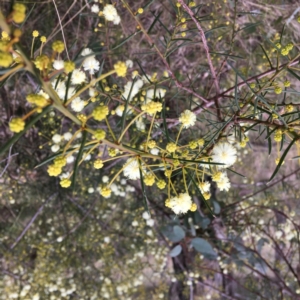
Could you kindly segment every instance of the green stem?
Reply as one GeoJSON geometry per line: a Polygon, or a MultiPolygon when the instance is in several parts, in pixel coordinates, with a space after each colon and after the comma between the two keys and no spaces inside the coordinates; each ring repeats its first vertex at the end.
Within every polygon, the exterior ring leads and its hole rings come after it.
{"type": "Polygon", "coordinates": [[[12,74],[16,71],[23,68],[24,66],[23,64],[19,64],[13,68],[6,73],[2,76],[0,78],[0,82],[4,80],[6,78],[12,74]]]}
{"type": "Polygon", "coordinates": [[[63,157],[65,154],[65,153],[68,149],[70,145],[73,141],[78,133],[81,132],[81,128],[80,130],[76,131],[72,137],[68,142],[64,148],[62,155],[63,157]]]}
{"type": "Polygon", "coordinates": [[[82,88],[67,101],[66,104],[67,105],[73,100],[77,97],[81,95],[84,91],[91,87],[92,87],[98,82],[111,75],[115,73],[115,70],[113,70],[109,72],[100,76],[99,78],[91,80],[91,82],[82,88]]]}
{"type": "Polygon", "coordinates": [[[186,182],[185,174],[185,170],[186,169],[182,168],[183,179],[186,192],[187,194],[188,192],[188,190],[186,182]]]}
{"type": "Polygon", "coordinates": [[[122,138],[129,128],[134,122],[134,121],[144,114],[146,112],[142,112],[139,114],[134,118],[133,118],[123,131],[118,140],[118,143],[121,143],[119,142],[123,139],[122,138]]]}
{"type": "Polygon", "coordinates": [[[118,141],[117,140],[113,132],[107,119],[106,117],[105,119],[107,126],[108,129],[114,140],[114,141],[118,141]]]}
{"type": "Polygon", "coordinates": [[[180,135],[183,128],[183,125],[181,125],[180,129],[177,136],[175,144],[177,145],[178,140],[180,135]]]}
{"type": "Polygon", "coordinates": [[[30,56],[33,60],[33,49],[34,45],[35,37],[33,37],[31,48],[31,52],[30,56]]]}
{"type": "Polygon", "coordinates": [[[150,137],[150,133],[151,133],[155,118],[156,114],[156,112],[153,116],[152,121],[151,119],[150,129],[149,129],[147,138],[146,142],[145,151],[147,151],[147,148],[150,137]]]}

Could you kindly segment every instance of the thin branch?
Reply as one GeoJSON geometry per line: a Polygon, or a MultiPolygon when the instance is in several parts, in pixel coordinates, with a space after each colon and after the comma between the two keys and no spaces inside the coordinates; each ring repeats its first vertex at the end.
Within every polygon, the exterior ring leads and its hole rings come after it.
{"type": "MultiPolygon", "coordinates": [[[[236,87],[237,88],[242,87],[255,80],[263,78],[276,72],[277,71],[279,71],[276,68],[274,68],[266,71],[257,75],[255,75],[241,82],[234,86],[233,86],[220,94],[208,99],[210,101],[214,100],[214,99],[223,97],[224,96],[228,93],[234,91],[236,87]]],[[[282,64],[279,68],[279,70],[280,70],[288,66],[290,67],[295,65],[299,63],[299,62],[298,58],[297,60],[284,64],[282,64]]]]}
{"type": "Polygon", "coordinates": [[[219,85],[215,71],[214,67],[213,66],[211,57],[209,51],[209,49],[205,35],[205,34],[200,24],[196,18],[195,17],[193,11],[189,8],[187,4],[185,4],[183,0],[178,0],[178,1],[189,15],[195,24],[196,25],[201,37],[206,55],[209,66],[214,82],[217,92],[218,95],[219,93],[219,85]]]}
{"type": "Polygon", "coordinates": [[[226,207],[222,209],[225,210],[231,207],[241,203],[241,202],[245,201],[249,198],[254,196],[260,193],[265,191],[273,186],[278,184],[279,182],[283,181],[289,177],[295,174],[300,171],[300,168],[297,169],[289,174],[285,176],[284,176],[276,181],[275,181],[271,184],[253,193],[249,194],[245,196],[240,200],[230,204],[226,206],[226,207]]]}
{"type": "Polygon", "coordinates": [[[47,204],[51,201],[53,197],[57,195],[57,193],[54,193],[48,198],[38,210],[32,218],[28,223],[22,232],[15,241],[10,247],[11,250],[15,248],[15,247],[23,237],[29,229],[35,220],[38,216],[43,210],[46,205],[47,204]]]}
{"type": "Polygon", "coordinates": [[[11,156],[12,145],[9,150],[9,152],[8,157],[0,162],[1,163],[5,161],[6,159],[7,161],[7,163],[4,168],[0,175],[0,179],[2,177],[9,165],[11,161],[11,158],[18,155],[18,153],[16,153],[12,155],[11,156]]]}
{"type": "MultiPolygon", "coordinates": [[[[178,0],[178,2],[182,5],[183,9],[187,12],[195,24],[200,34],[203,45],[206,55],[208,63],[211,73],[216,89],[216,94],[220,94],[220,89],[218,80],[212,61],[210,54],[209,49],[205,35],[205,34],[199,22],[195,17],[194,13],[193,12],[183,0],[178,0]]],[[[218,117],[219,120],[222,120],[221,112],[219,107],[218,98],[214,99],[218,117]]]]}
{"type": "Polygon", "coordinates": [[[61,30],[64,43],[66,52],[68,59],[69,61],[70,59],[68,51],[66,42],[63,28],[60,16],[56,5],[55,0],[53,0],[53,3],[55,7],[55,9],[57,13],[58,18],[61,30]]]}
{"type": "Polygon", "coordinates": [[[138,24],[140,28],[140,29],[143,33],[151,46],[154,49],[161,59],[166,68],[167,68],[168,72],[171,76],[175,84],[179,89],[184,90],[203,101],[203,102],[208,103],[208,100],[202,96],[198,94],[191,89],[186,87],[184,87],[182,83],[178,81],[175,75],[170,68],[169,64],[164,56],[160,51],[157,46],[153,41],[144,28],[142,24],[134,14],[133,12],[125,0],[122,0],[122,2],[126,8],[138,24]]]}

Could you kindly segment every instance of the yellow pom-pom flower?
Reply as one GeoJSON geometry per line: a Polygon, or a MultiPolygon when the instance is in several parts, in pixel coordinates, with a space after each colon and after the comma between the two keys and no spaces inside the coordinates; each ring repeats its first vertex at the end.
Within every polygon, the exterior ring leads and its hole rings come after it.
{"type": "Polygon", "coordinates": [[[71,61],[65,61],[64,64],[64,69],[67,74],[71,72],[75,69],[75,63],[71,61]]]}
{"type": "Polygon", "coordinates": [[[166,185],[166,182],[163,180],[158,180],[156,184],[159,189],[164,189],[166,185]]]}
{"type": "Polygon", "coordinates": [[[153,149],[156,145],[156,142],[154,140],[150,140],[148,143],[148,145],[149,149],[153,149]]]}
{"type": "Polygon", "coordinates": [[[197,206],[194,202],[191,206],[190,211],[195,212],[197,210],[197,206]]]}
{"type": "Polygon", "coordinates": [[[12,18],[15,23],[21,23],[25,20],[26,14],[26,6],[20,3],[16,3],[13,5],[13,9],[12,18]]]}
{"type": "Polygon", "coordinates": [[[13,6],[13,10],[16,11],[23,13],[27,12],[26,11],[26,6],[23,4],[19,3],[15,3],[13,6]]]}
{"type": "Polygon", "coordinates": [[[274,90],[275,93],[277,94],[281,94],[282,92],[282,88],[278,86],[276,86],[274,90]]]}
{"type": "Polygon", "coordinates": [[[286,106],[285,109],[287,113],[292,112],[294,108],[293,105],[290,104],[286,106]]]}
{"type": "Polygon", "coordinates": [[[196,121],[196,114],[189,110],[186,110],[182,113],[181,114],[179,120],[182,124],[184,128],[188,128],[194,125],[196,121]]]}
{"type": "Polygon", "coordinates": [[[155,176],[152,174],[146,174],[144,177],[144,181],[145,185],[150,186],[152,186],[155,182],[155,176]]]}
{"type": "Polygon", "coordinates": [[[175,143],[171,142],[172,143],[168,143],[166,147],[166,150],[170,153],[174,153],[176,151],[177,147],[177,145],[175,143]]]}
{"type": "Polygon", "coordinates": [[[60,168],[64,167],[67,163],[66,157],[62,156],[58,156],[60,157],[56,157],[54,160],[54,165],[60,168]]]}
{"type": "Polygon", "coordinates": [[[117,149],[111,148],[109,148],[108,151],[108,155],[111,157],[115,157],[116,156],[118,152],[117,153],[117,149]]]}
{"type": "Polygon", "coordinates": [[[274,139],[276,142],[280,142],[282,139],[282,131],[280,129],[276,129],[278,130],[275,130],[274,139]]]}
{"type": "Polygon", "coordinates": [[[97,140],[103,140],[105,138],[106,134],[104,130],[100,129],[96,130],[95,129],[94,135],[97,140]]]}
{"type": "Polygon", "coordinates": [[[9,53],[0,51],[0,67],[6,67],[6,68],[10,66],[13,62],[13,58],[11,54],[9,53]]]}
{"type": "Polygon", "coordinates": [[[36,30],[35,29],[32,33],[32,36],[35,38],[39,36],[39,32],[36,30]]]}
{"type": "Polygon", "coordinates": [[[197,141],[190,141],[189,144],[189,148],[193,150],[193,149],[197,148],[197,141]]]}
{"type": "Polygon", "coordinates": [[[100,194],[105,198],[109,198],[111,195],[111,189],[107,187],[105,187],[101,189],[100,194]]]}
{"type": "Polygon", "coordinates": [[[53,176],[55,177],[61,174],[62,170],[62,167],[61,169],[58,165],[57,167],[54,163],[54,165],[49,165],[47,171],[49,175],[49,176],[53,176]]]}
{"type": "Polygon", "coordinates": [[[115,70],[117,75],[120,77],[125,77],[127,72],[127,67],[125,63],[125,62],[118,61],[114,66],[114,70],[115,70]]]}
{"type": "Polygon", "coordinates": [[[97,107],[93,110],[92,115],[93,116],[95,120],[100,121],[104,120],[109,113],[109,110],[107,106],[99,106],[97,107]]]}
{"type": "Polygon", "coordinates": [[[27,94],[26,100],[30,103],[35,104],[36,106],[41,108],[45,107],[48,103],[47,99],[43,96],[39,94],[29,94],[28,96],[27,94]]]}
{"type": "Polygon", "coordinates": [[[61,180],[60,183],[61,187],[66,188],[70,187],[71,183],[71,180],[66,178],[65,178],[61,180]]]}
{"type": "Polygon", "coordinates": [[[148,103],[141,106],[142,111],[144,111],[150,115],[152,115],[156,113],[161,111],[162,109],[162,104],[158,102],[151,101],[149,102],[148,103]]]}
{"type": "Polygon", "coordinates": [[[39,55],[41,56],[38,56],[34,62],[35,65],[37,69],[41,70],[48,69],[50,65],[50,60],[48,56],[44,55],[39,55]]]}
{"type": "Polygon", "coordinates": [[[64,51],[65,47],[63,42],[58,40],[59,41],[54,41],[52,45],[53,52],[54,51],[60,53],[62,53],[64,51]]]}
{"type": "Polygon", "coordinates": [[[98,159],[94,161],[94,165],[93,163],[95,169],[101,169],[104,165],[102,160],[98,159]]]}
{"type": "Polygon", "coordinates": [[[14,118],[10,121],[9,126],[10,130],[13,132],[17,133],[23,130],[24,130],[25,124],[25,122],[20,118],[14,118]]]}
{"type": "Polygon", "coordinates": [[[200,147],[204,145],[205,141],[205,140],[201,138],[197,141],[198,143],[198,144],[200,147]]]}

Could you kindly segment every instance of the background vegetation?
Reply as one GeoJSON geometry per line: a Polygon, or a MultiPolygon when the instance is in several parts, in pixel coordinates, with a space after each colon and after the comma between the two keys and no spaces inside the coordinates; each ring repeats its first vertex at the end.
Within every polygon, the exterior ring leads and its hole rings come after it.
{"type": "MultiPolygon", "coordinates": [[[[185,109],[192,110],[197,116],[196,125],[182,132],[179,140],[180,146],[199,139],[205,140],[204,147],[195,150],[200,160],[210,155],[214,145],[222,141],[231,141],[237,149],[237,162],[227,172],[231,185],[230,191],[221,191],[212,183],[210,200],[206,201],[195,182],[195,174],[187,173],[189,192],[197,207],[196,211],[177,215],[164,204],[169,191],[144,184],[143,180],[130,180],[121,172],[111,188],[111,197],[105,198],[98,191],[121,170],[127,158],[109,161],[100,170],[93,167],[99,153],[109,160],[107,145],[101,145],[77,169],[78,163],[68,164],[65,171],[76,171],[70,188],[62,189],[59,178],[49,176],[46,170],[57,154],[53,153],[53,135],[77,131],[81,126],[53,104],[27,118],[25,130],[20,133],[12,133],[8,125],[13,117],[23,117],[33,109],[25,96],[38,92],[46,81],[41,71],[28,64],[17,70],[13,70],[21,61],[0,69],[0,143],[1,147],[0,194],[0,256],[1,268],[0,299],[272,299],[300,299],[299,198],[299,71],[299,6],[297,1],[202,1],[174,0],[156,1],[51,1],[1,1],[0,8],[5,18],[0,21],[1,30],[5,32],[5,24],[23,31],[19,42],[13,45],[30,61],[35,61],[41,50],[51,58],[51,44],[57,40],[63,41],[67,50],[61,54],[61,59],[75,61],[77,68],[82,62],[81,51],[86,48],[92,49],[101,66],[94,79],[112,70],[117,61],[133,60],[125,78],[112,75],[93,86],[97,92],[96,103],[109,103],[110,112],[115,111],[119,103],[132,108],[134,112],[122,117],[111,112],[108,123],[91,121],[91,128],[105,130],[119,136],[127,124],[141,111],[139,107],[151,89],[158,92],[154,97],[155,101],[163,103],[163,110],[156,117],[152,130],[150,117],[144,118],[144,130],[134,123],[124,135],[124,141],[130,150],[140,148],[150,131],[151,138],[164,147],[170,141],[175,141],[180,127],[178,118],[185,109]],[[133,80],[131,74],[135,71],[148,78],[132,101],[122,96],[127,82],[133,80]],[[90,10],[95,3],[102,11],[106,4],[114,4],[121,19],[120,24],[114,24],[90,10]],[[26,4],[26,18],[19,23],[9,21],[15,3],[26,4]],[[32,33],[35,29],[48,40],[42,44],[38,37],[33,43],[32,33]],[[279,129],[281,140],[273,139],[279,129]],[[287,55],[283,50],[292,45],[287,55]]],[[[172,174],[172,183],[180,192],[185,184],[183,170],[172,174]]],[[[76,139],[80,152],[89,151],[83,137],[76,139]]],[[[91,99],[85,109],[86,116],[93,111],[95,103],[91,99]]],[[[69,74],[63,71],[47,79],[68,78],[69,74]]],[[[165,171],[158,167],[155,172],[162,179],[165,171]]],[[[66,107],[76,120],[79,115],[66,107]]],[[[90,99],[86,92],[84,100],[90,99]]],[[[88,80],[94,77],[87,73],[88,80]]],[[[206,180],[213,180],[206,174],[206,180]]]]}

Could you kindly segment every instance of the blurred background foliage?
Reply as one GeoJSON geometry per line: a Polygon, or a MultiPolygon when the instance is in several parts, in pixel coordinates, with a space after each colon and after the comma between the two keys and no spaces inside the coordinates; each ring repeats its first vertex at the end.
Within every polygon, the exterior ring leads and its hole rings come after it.
{"type": "MultiPolygon", "coordinates": [[[[230,192],[213,192],[211,202],[213,216],[201,202],[199,211],[175,217],[164,205],[165,195],[156,188],[146,188],[149,212],[143,200],[144,189],[139,182],[130,181],[120,176],[114,186],[112,196],[108,199],[101,197],[96,188],[116,171],[116,163],[107,164],[100,170],[93,169],[91,161],[87,161],[79,168],[74,192],[60,189],[58,178],[48,177],[45,166],[34,168],[51,154],[52,136],[58,132],[64,132],[73,126],[70,121],[56,112],[49,111],[1,157],[0,257],[1,267],[0,299],[196,299],[300,299],[299,230],[299,167],[297,159],[290,160],[299,154],[296,148],[291,150],[273,181],[267,183],[276,166],[276,143],[267,138],[265,134],[249,133],[250,142],[239,150],[238,162],[234,170],[245,177],[232,173],[230,192]]],[[[176,1],[113,1],[121,17],[120,26],[111,26],[90,11],[93,1],[24,1],[28,12],[26,20],[20,27],[23,31],[20,45],[30,52],[32,31],[37,30],[47,37],[47,42],[62,38],[61,21],[71,57],[75,57],[82,48],[89,46],[104,63],[104,68],[110,69],[117,59],[132,59],[140,73],[154,74],[161,79],[166,68],[154,47],[162,54],[177,79],[184,86],[210,99],[213,95],[208,65],[200,36],[194,23],[189,20],[183,29],[182,18],[190,19],[186,13],[177,14],[176,1]],[[146,34],[128,11],[126,5],[135,13],[142,6],[145,11],[137,20],[147,30],[146,34]]],[[[293,43],[298,52],[300,26],[297,20],[299,14],[298,1],[217,1],[210,2],[197,0],[193,9],[204,29],[213,63],[219,76],[220,94],[229,89],[236,90],[237,74],[245,78],[271,72],[278,62],[278,56],[273,46],[278,42],[284,44],[293,43]]],[[[12,137],[7,125],[12,116],[25,114],[28,110],[25,95],[39,86],[27,72],[20,72],[0,85],[0,142],[2,146],[12,137]]],[[[168,107],[168,118],[176,118],[184,108],[195,108],[201,101],[191,93],[183,91],[168,77],[155,84],[167,90],[165,102],[168,107]]],[[[285,93],[281,102],[277,102],[278,107],[291,103],[299,111],[298,76],[290,78],[295,93],[285,93]]],[[[211,127],[198,125],[200,134],[210,136],[216,129],[216,115],[205,110],[198,118],[211,121],[211,127]]],[[[8,15],[12,1],[0,1],[1,12],[8,15]]],[[[223,97],[222,108],[231,107],[232,94],[223,97]]],[[[243,98],[248,87],[244,84],[237,90],[243,98]]],[[[199,202],[197,190],[191,187],[191,195],[199,202]]],[[[134,140],[138,143],[141,133],[135,129],[134,140]]],[[[280,57],[280,65],[289,61],[280,57]]],[[[178,186],[183,183],[176,178],[178,186]]],[[[113,79],[107,85],[114,85],[113,79]]],[[[40,45],[36,43],[35,52],[40,45]]]]}

